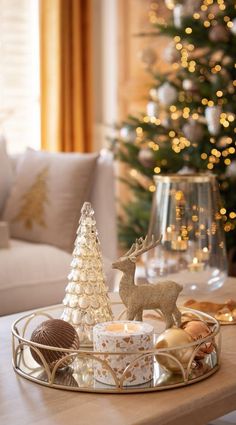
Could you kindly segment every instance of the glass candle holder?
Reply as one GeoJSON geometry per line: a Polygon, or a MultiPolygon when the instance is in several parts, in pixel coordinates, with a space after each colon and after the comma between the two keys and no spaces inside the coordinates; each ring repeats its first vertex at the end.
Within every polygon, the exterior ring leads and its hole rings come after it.
{"type": "Polygon", "coordinates": [[[222,223],[221,204],[218,186],[215,176],[206,174],[190,175],[176,175],[155,176],[156,190],[154,194],[149,229],[149,237],[153,234],[156,238],[163,236],[160,244],[154,249],[147,253],[145,261],[147,278],[149,282],[154,284],[163,279],[177,281],[183,285],[185,293],[203,292],[217,289],[222,286],[227,275],[227,263],[224,233],[222,223]]]}

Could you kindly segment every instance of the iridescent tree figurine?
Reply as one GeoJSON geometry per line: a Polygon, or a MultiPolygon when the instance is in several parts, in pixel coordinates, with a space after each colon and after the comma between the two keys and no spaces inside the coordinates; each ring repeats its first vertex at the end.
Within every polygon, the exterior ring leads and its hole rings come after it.
{"type": "Polygon", "coordinates": [[[105,283],[105,276],[103,270],[103,264],[94,215],[94,211],[89,202],[85,202],[81,210],[81,216],[77,233],[71,266],[71,270],[68,276],[69,283],[66,287],[66,294],[63,303],[65,307],[61,318],[74,326],[80,339],[80,345],[92,346],[92,337],[94,325],[98,323],[113,320],[113,317],[105,283]]]}

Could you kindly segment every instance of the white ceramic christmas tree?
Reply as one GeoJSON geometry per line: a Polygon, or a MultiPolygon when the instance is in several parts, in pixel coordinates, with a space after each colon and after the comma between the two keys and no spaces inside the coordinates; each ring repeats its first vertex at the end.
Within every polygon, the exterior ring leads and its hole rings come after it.
{"type": "Polygon", "coordinates": [[[112,313],[105,283],[105,278],[103,270],[102,257],[98,237],[94,215],[94,211],[89,202],[85,202],[81,210],[81,216],[77,233],[71,266],[71,270],[68,276],[69,283],[66,287],[66,294],[63,301],[64,309],[62,319],[73,325],[77,332],[80,339],[80,345],[84,345],[91,346],[93,329],[94,325],[101,322],[110,321],[113,319],[112,313]]]}

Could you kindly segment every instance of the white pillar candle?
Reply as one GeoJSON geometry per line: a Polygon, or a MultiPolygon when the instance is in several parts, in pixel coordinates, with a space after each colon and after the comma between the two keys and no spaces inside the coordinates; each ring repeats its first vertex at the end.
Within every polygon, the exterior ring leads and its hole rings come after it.
{"type": "MultiPolygon", "coordinates": [[[[105,360],[109,366],[113,369],[118,380],[118,384],[126,386],[140,385],[151,380],[153,376],[153,355],[140,358],[138,353],[147,350],[152,350],[153,346],[153,334],[154,330],[151,325],[143,322],[131,321],[117,321],[115,322],[106,322],[97,324],[93,329],[94,351],[104,353],[127,353],[125,354],[105,354],[100,357],[101,360],[105,360]],[[124,372],[131,362],[133,362],[132,366],[124,377],[124,372]],[[135,354],[126,354],[128,353],[137,353],[135,354]]],[[[112,385],[117,385],[108,369],[101,363],[95,360],[94,365],[94,373],[95,379],[105,384],[112,385]]]]}

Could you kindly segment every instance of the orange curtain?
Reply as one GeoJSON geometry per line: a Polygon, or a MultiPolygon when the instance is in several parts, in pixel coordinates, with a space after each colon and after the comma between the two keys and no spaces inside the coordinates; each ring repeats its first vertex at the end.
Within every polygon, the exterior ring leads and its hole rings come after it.
{"type": "Polygon", "coordinates": [[[42,148],[46,150],[70,152],[76,151],[81,152],[87,152],[92,150],[92,110],[91,106],[92,82],[91,74],[92,66],[91,43],[91,0],[40,0],[40,41],[41,63],[41,120],[42,148]]]}

